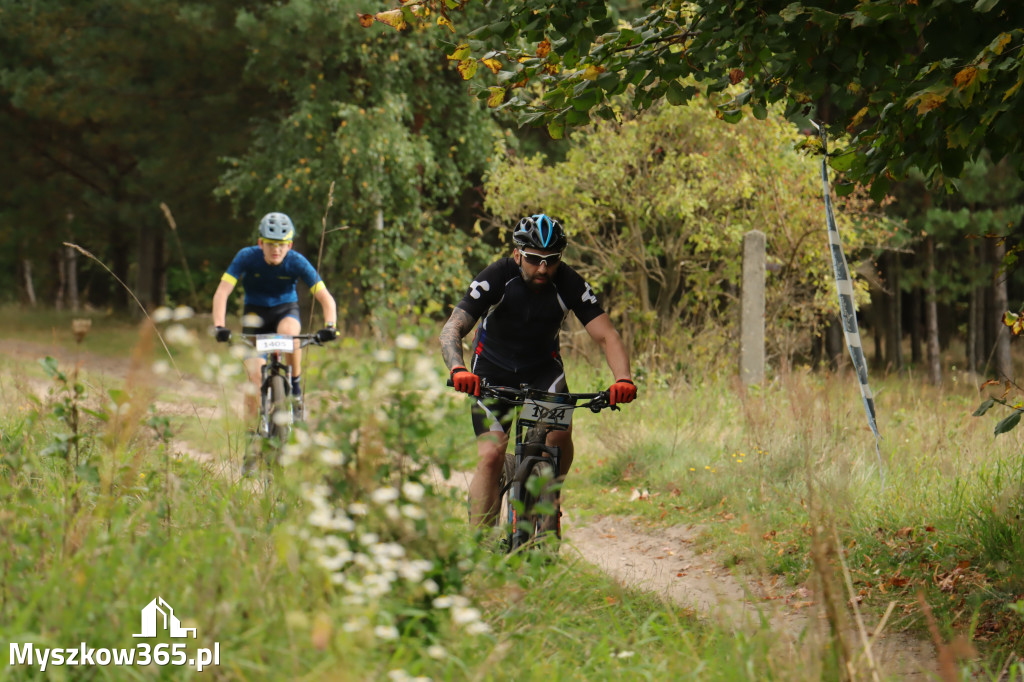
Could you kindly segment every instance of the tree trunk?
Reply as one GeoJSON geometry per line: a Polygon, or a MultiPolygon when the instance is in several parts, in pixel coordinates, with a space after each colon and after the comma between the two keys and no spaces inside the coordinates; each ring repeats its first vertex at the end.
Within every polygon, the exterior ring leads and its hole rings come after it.
{"type": "MultiPolygon", "coordinates": [[[[977,374],[977,359],[978,327],[979,316],[978,309],[978,287],[972,286],[970,292],[968,310],[968,319],[966,343],[966,359],[967,371],[971,374],[977,374]]],[[[969,243],[969,251],[968,258],[971,263],[977,263],[977,247],[972,239],[969,243]]]]}
{"type": "Polygon", "coordinates": [[[1006,254],[1005,243],[1001,240],[996,240],[993,256],[996,275],[993,281],[993,300],[997,329],[995,340],[995,369],[996,377],[1002,380],[1013,380],[1014,374],[1012,364],[1009,329],[999,321],[1008,309],[1007,277],[1001,266],[1006,254]]]}
{"type": "Polygon", "coordinates": [[[911,299],[912,303],[911,344],[911,362],[916,367],[920,367],[923,361],[922,344],[922,321],[924,316],[923,305],[923,296],[921,288],[917,288],[913,291],[911,299]]]}
{"type": "Polygon", "coordinates": [[[942,380],[937,307],[937,288],[935,282],[935,254],[934,239],[930,236],[925,239],[926,265],[927,270],[925,308],[928,374],[929,380],[933,385],[940,385],[942,380]]]}
{"type": "Polygon", "coordinates": [[[66,262],[64,256],[62,247],[52,254],[51,261],[56,269],[57,279],[57,284],[54,296],[54,301],[55,309],[59,311],[64,309],[66,289],[66,262]]]}
{"type": "Polygon", "coordinates": [[[138,232],[138,253],[135,289],[136,295],[147,310],[151,310],[162,304],[164,299],[162,286],[164,266],[163,259],[163,233],[161,229],[146,225],[140,225],[138,232]]]}
{"type": "Polygon", "coordinates": [[[32,264],[30,259],[22,259],[23,275],[23,281],[26,299],[30,307],[36,307],[36,297],[32,277],[32,264]]]}
{"type": "Polygon", "coordinates": [[[902,313],[900,279],[901,273],[899,253],[888,253],[886,257],[886,282],[889,292],[887,309],[888,317],[886,327],[886,351],[885,355],[888,365],[888,371],[899,371],[903,366],[902,346],[902,313]]]}
{"type": "Polygon", "coordinates": [[[78,312],[80,307],[77,271],[77,251],[70,247],[63,247],[64,251],[66,267],[66,288],[67,300],[69,307],[72,312],[78,312]]]}

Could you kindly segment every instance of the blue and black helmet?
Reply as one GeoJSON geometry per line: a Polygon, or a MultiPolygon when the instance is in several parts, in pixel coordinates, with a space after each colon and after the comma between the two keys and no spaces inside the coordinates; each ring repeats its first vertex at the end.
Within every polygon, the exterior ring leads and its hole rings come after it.
{"type": "Polygon", "coordinates": [[[544,214],[536,214],[531,216],[523,217],[514,230],[512,237],[515,244],[520,248],[529,247],[549,251],[563,251],[567,244],[567,237],[560,222],[544,214]]]}
{"type": "Polygon", "coordinates": [[[259,235],[264,239],[279,241],[292,241],[294,237],[294,226],[289,216],[283,213],[274,212],[266,215],[262,218],[259,227],[259,235]]]}

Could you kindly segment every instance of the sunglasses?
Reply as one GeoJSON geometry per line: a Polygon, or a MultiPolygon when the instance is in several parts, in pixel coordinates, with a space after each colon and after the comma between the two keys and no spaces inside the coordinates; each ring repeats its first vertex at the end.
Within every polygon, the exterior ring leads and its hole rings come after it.
{"type": "Polygon", "coordinates": [[[282,247],[290,245],[293,242],[290,240],[274,240],[263,238],[262,243],[270,247],[282,247]]]}
{"type": "Polygon", "coordinates": [[[562,255],[560,253],[545,255],[528,252],[521,249],[519,250],[524,260],[529,264],[535,266],[546,264],[549,268],[558,265],[561,260],[562,255]]]}

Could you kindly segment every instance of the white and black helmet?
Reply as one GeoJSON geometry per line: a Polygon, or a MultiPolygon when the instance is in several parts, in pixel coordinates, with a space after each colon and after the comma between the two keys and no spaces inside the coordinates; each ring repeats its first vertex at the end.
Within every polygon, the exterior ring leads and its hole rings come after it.
{"type": "Polygon", "coordinates": [[[294,226],[289,216],[283,213],[274,212],[266,215],[262,218],[259,227],[259,234],[261,238],[278,241],[292,241],[294,236],[294,226]]]}
{"type": "Polygon", "coordinates": [[[567,246],[567,237],[560,222],[544,214],[535,214],[521,219],[513,232],[512,238],[515,244],[521,248],[528,247],[545,250],[562,252],[567,246]]]}

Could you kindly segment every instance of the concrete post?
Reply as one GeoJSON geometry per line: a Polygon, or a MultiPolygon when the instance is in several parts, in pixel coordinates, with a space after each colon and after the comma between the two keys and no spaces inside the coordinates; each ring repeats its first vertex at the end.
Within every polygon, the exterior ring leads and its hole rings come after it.
{"type": "Polygon", "coordinates": [[[745,385],[758,384],[764,381],[765,373],[765,303],[766,237],[762,231],[753,230],[744,235],[743,249],[741,297],[740,378],[745,385]]]}

